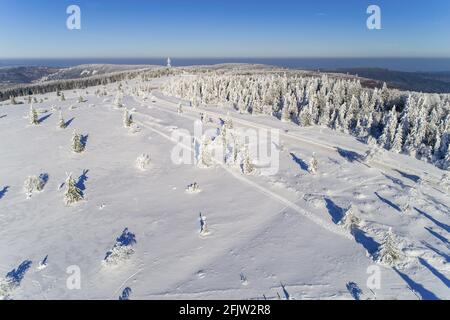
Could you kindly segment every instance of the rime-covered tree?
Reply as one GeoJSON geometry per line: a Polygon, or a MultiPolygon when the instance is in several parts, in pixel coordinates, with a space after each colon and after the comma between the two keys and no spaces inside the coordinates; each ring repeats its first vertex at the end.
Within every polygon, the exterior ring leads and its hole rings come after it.
{"type": "Polygon", "coordinates": [[[395,242],[395,238],[391,227],[386,234],[377,254],[376,261],[379,263],[390,266],[395,266],[399,262],[401,258],[401,254],[397,248],[395,242]]]}
{"type": "Polygon", "coordinates": [[[244,148],[243,161],[241,165],[242,174],[249,175],[253,173],[255,169],[250,156],[250,153],[247,147],[244,148]]]}
{"type": "Polygon", "coordinates": [[[66,123],[63,117],[62,112],[60,109],[59,114],[59,122],[58,124],[59,128],[64,129],[66,128],[66,123]]]}
{"type": "Polygon", "coordinates": [[[31,125],[37,125],[39,124],[38,115],[36,110],[31,104],[29,112],[29,120],[31,125]]]}
{"type": "Polygon", "coordinates": [[[315,153],[313,153],[312,157],[309,163],[308,170],[311,174],[313,174],[317,173],[318,167],[318,161],[316,157],[315,153]]]}
{"type": "Polygon", "coordinates": [[[85,145],[83,142],[83,137],[74,130],[73,132],[72,141],[72,148],[73,152],[78,153],[82,153],[85,149],[85,145]]]}
{"type": "Polygon", "coordinates": [[[69,174],[66,181],[66,190],[64,196],[64,200],[66,205],[70,205],[78,202],[82,200],[83,199],[83,195],[81,190],[76,186],[76,181],[73,179],[72,174],[69,174]]]}
{"type": "Polygon", "coordinates": [[[130,128],[133,123],[132,115],[131,115],[127,109],[124,110],[123,119],[123,124],[125,128],[130,128]]]}
{"type": "Polygon", "coordinates": [[[356,215],[357,211],[356,207],[352,204],[346,211],[342,219],[340,220],[338,224],[342,226],[345,229],[351,231],[359,226],[360,220],[358,216],[356,215]]]}

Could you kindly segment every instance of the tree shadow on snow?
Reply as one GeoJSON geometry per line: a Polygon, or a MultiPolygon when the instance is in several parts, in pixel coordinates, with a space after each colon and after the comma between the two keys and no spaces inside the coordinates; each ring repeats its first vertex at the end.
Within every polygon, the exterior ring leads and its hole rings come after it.
{"type": "Polygon", "coordinates": [[[364,231],[357,228],[353,228],[351,232],[355,239],[355,241],[363,246],[369,255],[374,256],[378,251],[380,246],[381,245],[372,238],[368,236],[367,235],[364,231]]]}
{"type": "Polygon", "coordinates": [[[394,169],[394,171],[398,172],[401,176],[410,180],[416,183],[420,180],[420,177],[415,175],[409,174],[408,174],[397,169],[394,169]]]}
{"type": "Polygon", "coordinates": [[[394,209],[398,211],[398,212],[402,212],[401,208],[397,205],[395,204],[391,201],[381,196],[376,192],[375,193],[375,194],[381,201],[390,206],[394,209]]]}
{"type": "Polygon", "coordinates": [[[29,260],[25,260],[15,269],[7,273],[6,278],[13,282],[14,284],[18,286],[21,282],[24,276],[27,271],[31,266],[32,262],[29,260]]]}
{"type": "Polygon", "coordinates": [[[285,285],[282,283],[280,283],[280,284],[282,288],[283,294],[286,300],[290,300],[290,295],[286,289],[285,285]]]}
{"type": "Polygon", "coordinates": [[[431,229],[427,227],[424,228],[432,235],[438,239],[442,242],[448,247],[450,246],[450,242],[444,237],[431,229]]]}
{"type": "Polygon", "coordinates": [[[129,246],[133,245],[137,243],[136,239],[135,234],[132,233],[128,231],[128,228],[125,228],[122,233],[121,236],[116,239],[117,240],[117,244],[124,246],[129,246]]]}
{"type": "Polygon", "coordinates": [[[431,221],[437,226],[443,229],[448,233],[450,233],[450,226],[439,221],[435,219],[431,216],[425,212],[415,207],[414,208],[415,210],[425,217],[431,221]]]}
{"type": "Polygon", "coordinates": [[[65,125],[65,128],[69,127],[71,123],[72,123],[75,118],[74,116],[73,118],[72,118],[65,122],[64,127],[65,125]]]}
{"type": "Polygon", "coordinates": [[[8,191],[9,187],[10,188],[9,186],[5,186],[1,191],[0,189],[0,199],[2,199],[8,191]]]}
{"type": "Polygon", "coordinates": [[[362,291],[355,282],[348,282],[346,285],[346,287],[348,291],[355,300],[360,300],[360,298],[363,293],[362,291]]]}
{"type": "Polygon", "coordinates": [[[351,162],[358,161],[360,160],[362,156],[356,152],[347,150],[337,147],[337,151],[339,155],[347,160],[347,161],[351,162]]]}
{"type": "Polygon", "coordinates": [[[411,290],[420,296],[422,300],[440,300],[434,293],[425,288],[420,284],[416,282],[410,278],[405,274],[401,272],[396,268],[394,266],[394,271],[407,283],[411,290]]]}
{"type": "Polygon", "coordinates": [[[0,119],[7,117],[7,115],[2,115],[1,114],[0,119]]]}
{"type": "Polygon", "coordinates": [[[447,278],[441,273],[431,265],[425,260],[424,259],[419,257],[418,259],[420,263],[430,271],[434,275],[441,281],[449,288],[450,288],[450,280],[447,278]]]}
{"type": "Polygon", "coordinates": [[[43,116],[39,119],[38,118],[38,123],[40,124],[46,120],[53,115],[52,114],[51,112],[50,114],[43,116]]]}
{"type": "Polygon", "coordinates": [[[78,180],[76,184],[77,188],[78,188],[82,191],[85,191],[86,189],[86,188],[85,184],[88,179],[87,173],[88,175],[89,171],[90,170],[84,170],[82,174],[78,179],[78,180]]]}
{"type": "Polygon", "coordinates": [[[307,163],[304,162],[301,158],[297,157],[294,153],[290,153],[291,156],[294,162],[299,165],[302,170],[307,171],[308,171],[308,167],[307,163]]]}
{"type": "Polygon", "coordinates": [[[336,224],[340,221],[341,221],[344,215],[344,209],[340,207],[330,199],[329,198],[325,198],[326,207],[328,211],[328,212],[332,218],[332,221],[336,224]]]}
{"type": "Polygon", "coordinates": [[[89,135],[81,135],[80,137],[80,141],[83,146],[86,147],[88,141],[89,135]]]}
{"type": "Polygon", "coordinates": [[[382,173],[384,177],[391,181],[395,184],[399,185],[402,189],[410,188],[410,186],[406,185],[403,181],[397,178],[391,176],[384,173],[382,173]]]}

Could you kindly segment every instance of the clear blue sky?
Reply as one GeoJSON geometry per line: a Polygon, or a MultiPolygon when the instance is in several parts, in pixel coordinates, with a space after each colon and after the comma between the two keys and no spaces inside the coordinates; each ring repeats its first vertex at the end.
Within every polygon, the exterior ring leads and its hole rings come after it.
{"type": "Polygon", "coordinates": [[[0,58],[26,58],[159,57],[169,56],[174,57],[450,57],[450,0],[442,0],[271,0],[84,0],[80,1],[52,0],[0,0],[0,58]],[[378,4],[382,10],[382,30],[369,31],[366,27],[366,10],[369,4],[378,4]],[[79,5],[82,13],[82,29],[71,31],[66,28],[66,7],[71,4],[79,5]]]}

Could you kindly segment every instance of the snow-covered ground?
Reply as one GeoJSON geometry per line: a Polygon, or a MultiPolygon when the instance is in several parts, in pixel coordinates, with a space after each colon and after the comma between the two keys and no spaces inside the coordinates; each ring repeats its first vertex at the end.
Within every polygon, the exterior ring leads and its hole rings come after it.
{"type": "MultiPolygon", "coordinates": [[[[0,106],[0,270],[0,297],[16,299],[118,299],[124,289],[131,288],[130,299],[285,299],[351,299],[358,295],[363,299],[450,299],[449,235],[450,229],[450,200],[448,187],[440,182],[444,172],[434,166],[407,156],[384,151],[366,164],[359,158],[370,148],[351,136],[321,127],[302,128],[267,116],[252,116],[216,105],[196,110],[183,103],[183,113],[177,112],[179,100],[154,89],[151,93],[136,95],[136,88],[143,86],[138,79],[122,83],[124,105],[131,112],[134,122],[131,129],[123,126],[123,109],[114,105],[118,84],[106,85],[107,97],[94,94],[99,87],[63,92],[67,101],[60,101],[55,92],[40,96],[45,102],[33,105],[39,113],[39,125],[29,125],[29,104],[0,106]],[[193,164],[174,164],[171,157],[175,144],[171,135],[180,129],[192,130],[201,113],[211,119],[206,128],[220,128],[219,119],[230,118],[236,128],[280,128],[280,167],[275,175],[243,175],[238,168],[217,165],[209,168],[200,168],[193,164]],[[376,262],[381,245],[390,228],[400,257],[395,267],[376,262]],[[72,173],[85,200],[68,207],[64,201],[66,173],[72,173]],[[28,200],[23,183],[30,175],[43,176],[46,183],[42,191],[34,192],[28,200]],[[351,233],[339,224],[351,204],[360,222],[351,233]],[[85,137],[86,149],[80,154],[72,152],[71,141],[73,129],[85,137]],[[147,153],[151,159],[145,171],[136,167],[136,158],[147,153]],[[199,213],[207,219],[208,234],[200,234],[199,213]],[[309,163],[314,153],[318,163],[317,174],[309,173],[309,163]],[[65,129],[58,128],[60,107],[67,124],[65,129]],[[186,192],[186,186],[197,183],[202,192],[186,192]],[[79,269],[80,288],[73,289],[72,282],[79,269]],[[121,250],[112,264],[103,260],[117,252],[121,250]],[[86,101],[78,102],[80,93],[86,101]]],[[[169,78],[160,78],[144,84],[156,89],[169,78]]]]}

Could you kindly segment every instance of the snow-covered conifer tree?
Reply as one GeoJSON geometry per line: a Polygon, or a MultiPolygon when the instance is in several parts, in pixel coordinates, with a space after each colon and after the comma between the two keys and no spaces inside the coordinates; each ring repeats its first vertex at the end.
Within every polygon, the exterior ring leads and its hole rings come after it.
{"type": "Polygon", "coordinates": [[[31,104],[29,114],[29,118],[30,124],[34,125],[38,125],[39,124],[38,115],[36,110],[31,104]]]}
{"type": "Polygon", "coordinates": [[[59,114],[59,125],[58,123],[59,128],[64,129],[66,128],[66,123],[63,117],[62,112],[60,109],[59,114]]]}
{"type": "Polygon", "coordinates": [[[63,92],[62,91],[60,95],[60,100],[63,101],[67,100],[65,98],[65,96],[63,92]]]}
{"type": "Polygon", "coordinates": [[[317,161],[316,157],[314,152],[313,154],[308,167],[308,171],[312,174],[313,174],[317,173],[318,167],[318,159],[317,161]]]}
{"type": "Polygon", "coordinates": [[[391,227],[386,234],[377,254],[376,261],[379,263],[390,266],[395,266],[399,262],[401,258],[401,254],[397,248],[395,244],[395,238],[391,227]]]}
{"type": "Polygon", "coordinates": [[[180,102],[177,107],[177,110],[178,114],[183,114],[183,110],[182,105],[180,102]]]}
{"type": "Polygon", "coordinates": [[[241,170],[244,175],[249,175],[253,173],[255,169],[251,159],[249,151],[247,147],[245,147],[244,150],[243,161],[241,165],[241,170]]]}
{"type": "Polygon", "coordinates": [[[198,151],[197,162],[197,166],[204,168],[210,167],[212,164],[212,159],[211,154],[209,150],[209,146],[210,142],[209,138],[205,135],[203,135],[201,141],[200,146],[198,151]]]}
{"type": "Polygon", "coordinates": [[[76,132],[76,130],[73,131],[72,142],[72,150],[76,153],[80,153],[84,151],[85,147],[85,146],[82,140],[83,140],[81,135],[76,132]]]}
{"type": "Polygon", "coordinates": [[[282,110],[281,119],[282,122],[290,122],[291,120],[291,116],[288,103],[287,104],[287,99],[284,100],[284,105],[282,110]]]}
{"type": "Polygon", "coordinates": [[[123,94],[120,92],[119,91],[116,95],[114,102],[114,105],[118,107],[118,108],[122,108],[124,106],[123,103],[123,94]]]}
{"type": "Polygon", "coordinates": [[[338,223],[340,225],[345,229],[351,231],[359,225],[360,221],[360,220],[357,215],[356,216],[357,211],[356,207],[352,204],[346,211],[344,216],[343,217],[338,223]]]}
{"type": "Polygon", "coordinates": [[[76,186],[76,181],[72,178],[72,174],[69,174],[66,181],[66,190],[64,196],[64,200],[66,205],[70,205],[78,202],[82,200],[83,199],[83,195],[81,190],[76,186]]]}
{"type": "Polygon", "coordinates": [[[17,102],[14,96],[11,96],[10,99],[10,104],[12,105],[16,105],[17,103],[17,102]]]}
{"type": "Polygon", "coordinates": [[[201,236],[205,236],[209,234],[209,231],[206,219],[206,217],[202,216],[201,212],[199,215],[200,225],[200,234],[201,236]]]}
{"type": "Polygon", "coordinates": [[[130,128],[133,122],[132,116],[126,108],[124,111],[123,120],[123,124],[125,128],[130,128]]]}

